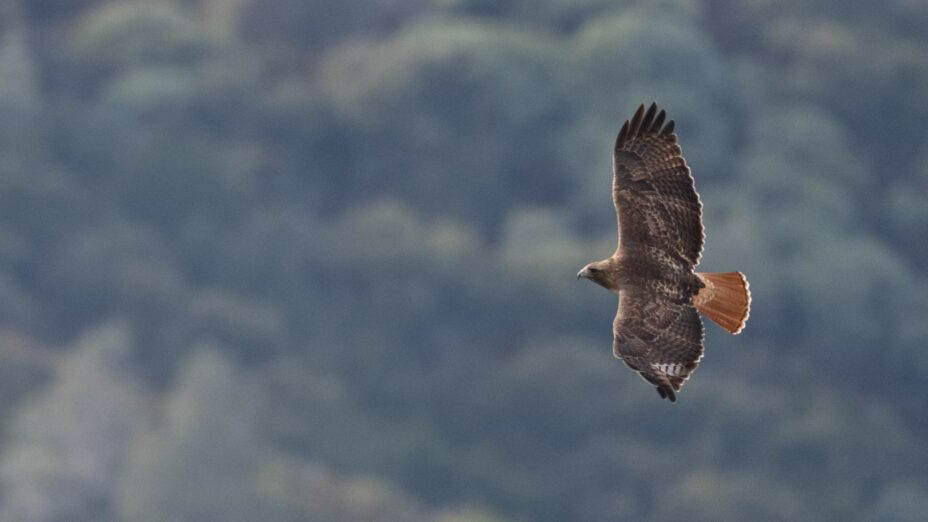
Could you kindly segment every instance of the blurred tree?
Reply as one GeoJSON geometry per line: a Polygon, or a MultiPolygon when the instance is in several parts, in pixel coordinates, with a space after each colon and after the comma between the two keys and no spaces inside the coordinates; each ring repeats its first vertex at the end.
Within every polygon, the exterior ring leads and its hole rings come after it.
{"type": "Polygon", "coordinates": [[[922,145],[918,135],[928,107],[923,93],[928,81],[928,65],[921,57],[927,42],[923,33],[908,35],[903,28],[924,17],[924,9],[901,5],[896,14],[873,18],[881,22],[862,26],[852,13],[869,10],[860,2],[854,2],[838,15],[824,8],[828,3],[810,6],[812,13],[783,11],[772,17],[762,30],[765,52],[776,57],[783,67],[775,81],[780,89],[792,96],[807,98],[841,116],[848,128],[853,129],[853,145],[866,152],[872,166],[879,169],[882,180],[891,180],[908,171],[914,154],[922,145]]]}
{"type": "Polygon", "coordinates": [[[239,19],[240,32],[247,38],[262,45],[290,47],[294,53],[285,57],[300,63],[311,60],[341,42],[360,34],[370,35],[388,32],[415,17],[428,0],[346,0],[335,4],[321,0],[250,0],[242,7],[239,19]]]}
{"type": "Polygon", "coordinates": [[[928,484],[914,480],[910,481],[898,480],[887,485],[880,493],[878,498],[868,516],[882,520],[895,520],[901,522],[914,522],[919,520],[928,508],[928,484]]]}
{"type": "Polygon", "coordinates": [[[80,68],[75,70],[85,78],[85,89],[92,93],[99,83],[133,67],[146,66],[188,66],[200,61],[210,49],[208,37],[201,32],[195,20],[172,2],[156,0],[149,2],[120,2],[100,4],[85,16],[75,38],[72,51],[79,61],[80,68]]]}
{"type": "Polygon", "coordinates": [[[115,509],[120,519],[144,521],[170,520],[185,521],[222,521],[285,520],[282,513],[273,507],[260,488],[260,465],[263,447],[258,436],[257,423],[260,399],[243,375],[214,348],[197,349],[180,375],[176,388],[167,399],[163,420],[159,428],[142,437],[134,446],[124,474],[116,490],[115,509]]]}
{"type": "Polygon", "coordinates": [[[143,225],[129,222],[114,222],[86,228],[66,241],[62,241],[52,256],[43,260],[37,269],[42,299],[51,306],[46,313],[55,315],[59,334],[79,329],[84,325],[98,322],[115,315],[122,315],[134,323],[157,322],[173,319],[173,310],[185,297],[186,288],[176,265],[176,259],[159,238],[143,225]]]}
{"type": "Polygon", "coordinates": [[[506,2],[497,2],[490,0],[435,0],[437,9],[478,17],[511,19],[549,27],[560,32],[570,32],[596,16],[607,13],[611,10],[625,8],[637,2],[626,0],[619,2],[604,0],[583,0],[566,2],[562,0],[514,0],[506,2]]]}
{"type": "Polygon", "coordinates": [[[352,477],[341,475],[319,464],[299,461],[288,455],[280,455],[269,458],[262,476],[263,487],[282,505],[291,508],[293,520],[320,522],[335,520],[346,522],[388,522],[400,520],[411,522],[435,521],[427,509],[399,491],[376,479],[367,477],[352,477]]]}
{"type": "Polygon", "coordinates": [[[15,26],[6,31],[0,31],[0,87],[0,103],[4,108],[11,107],[35,108],[38,96],[33,59],[25,28],[21,26],[15,26]]]}
{"type": "Polygon", "coordinates": [[[928,148],[921,153],[919,161],[913,167],[914,172],[910,179],[898,180],[888,185],[880,214],[885,217],[889,235],[897,246],[907,257],[912,266],[922,273],[928,273],[928,246],[925,242],[912,239],[924,237],[928,234],[928,208],[924,203],[928,198],[928,148]]]}
{"type": "Polygon", "coordinates": [[[254,361],[265,361],[272,357],[275,351],[280,349],[284,340],[282,319],[276,308],[270,305],[259,303],[220,291],[202,291],[193,296],[188,312],[191,332],[187,334],[198,340],[204,338],[217,341],[228,347],[226,351],[240,350],[239,356],[243,359],[254,361]]]}
{"type": "Polygon", "coordinates": [[[85,334],[60,364],[56,378],[44,392],[28,401],[14,419],[0,465],[0,478],[5,500],[0,513],[3,519],[36,522],[74,519],[97,520],[112,520],[112,495],[119,479],[118,472],[127,456],[130,442],[143,426],[148,414],[142,399],[142,391],[135,384],[127,364],[130,351],[130,340],[125,326],[111,323],[85,334]]]}
{"type": "Polygon", "coordinates": [[[678,480],[674,485],[662,491],[657,500],[656,518],[669,520],[683,518],[696,521],[737,520],[772,521],[808,521],[821,520],[821,515],[809,509],[791,488],[784,488],[777,484],[766,483],[753,476],[733,476],[729,473],[717,474],[697,472],[678,480]]]}
{"type": "MultiPolygon", "coordinates": [[[[410,200],[420,211],[464,218],[485,229],[494,230],[504,209],[504,194],[518,201],[550,203],[560,199],[566,186],[552,140],[565,115],[559,111],[560,84],[554,73],[559,54],[550,41],[526,31],[504,28],[495,31],[472,22],[448,21],[415,25],[384,44],[365,43],[351,46],[328,55],[320,70],[321,87],[340,117],[355,128],[354,139],[341,145],[350,148],[358,159],[351,177],[339,177],[342,199],[357,198],[369,193],[388,194],[410,200]]],[[[340,169],[327,172],[326,176],[339,176],[340,169]]]]}
{"type": "Polygon", "coordinates": [[[67,20],[77,15],[83,10],[97,3],[99,0],[46,0],[24,1],[8,0],[6,4],[19,4],[21,9],[28,17],[32,22],[45,23],[58,22],[63,20],[67,20]]]}

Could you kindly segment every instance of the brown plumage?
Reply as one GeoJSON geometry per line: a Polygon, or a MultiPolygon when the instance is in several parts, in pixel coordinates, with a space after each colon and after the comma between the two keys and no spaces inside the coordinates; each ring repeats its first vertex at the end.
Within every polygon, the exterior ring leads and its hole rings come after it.
{"type": "Polygon", "coordinates": [[[613,200],[616,208],[619,236],[618,247],[610,258],[588,264],[578,273],[619,295],[619,308],[613,324],[613,353],[655,387],[661,396],[675,402],[676,394],[702,358],[704,333],[700,312],[733,334],[741,333],[749,314],[750,300],[747,279],[740,272],[718,273],[695,273],[704,244],[702,206],[692,176],[678,144],[672,120],[665,124],[666,113],[653,104],[646,110],[643,104],[631,120],[625,122],[616,140],[613,157],[613,200]]]}

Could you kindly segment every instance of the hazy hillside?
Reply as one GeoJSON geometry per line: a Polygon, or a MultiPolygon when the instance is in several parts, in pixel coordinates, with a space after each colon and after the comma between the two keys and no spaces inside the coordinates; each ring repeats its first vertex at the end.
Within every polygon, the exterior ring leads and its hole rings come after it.
{"type": "Polygon", "coordinates": [[[928,3],[910,1],[500,0],[0,0],[0,442],[0,521],[280,521],[921,520],[928,508],[928,3]],[[580,266],[615,249],[609,154],[616,132],[641,102],[664,105],[676,126],[703,201],[708,239],[702,269],[747,272],[755,302],[747,329],[739,338],[708,325],[706,357],[673,406],[611,356],[612,295],[574,277],[580,266]]]}

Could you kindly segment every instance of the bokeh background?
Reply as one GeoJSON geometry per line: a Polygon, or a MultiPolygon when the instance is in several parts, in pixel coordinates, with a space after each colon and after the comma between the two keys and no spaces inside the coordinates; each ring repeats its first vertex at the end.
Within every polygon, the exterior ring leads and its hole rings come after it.
{"type": "Polygon", "coordinates": [[[644,520],[924,520],[928,498],[928,3],[914,0],[339,0],[2,0],[0,18],[0,521],[405,521],[474,522],[644,520]],[[613,252],[615,227],[610,191],[611,145],[623,120],[652,99],[669,110],[702,194],[708,238],[702,270],[747,272],[755,298],[751,321],[739,338],[708,325],[707,356],[674,405],[665,401],[610,354],[615,297],[574,276],[583,264],[613,252]]]}

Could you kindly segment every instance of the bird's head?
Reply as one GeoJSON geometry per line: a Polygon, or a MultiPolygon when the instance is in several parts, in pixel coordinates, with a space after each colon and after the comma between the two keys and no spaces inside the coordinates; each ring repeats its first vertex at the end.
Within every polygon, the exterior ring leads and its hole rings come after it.
{"type": "Polygon", "coordinates": [[[605,260],[592,262],[583,267],[577,274],[577,278],[586,278],[608,289],[617,289],[616,272],[612,258],[605,260]]]}

